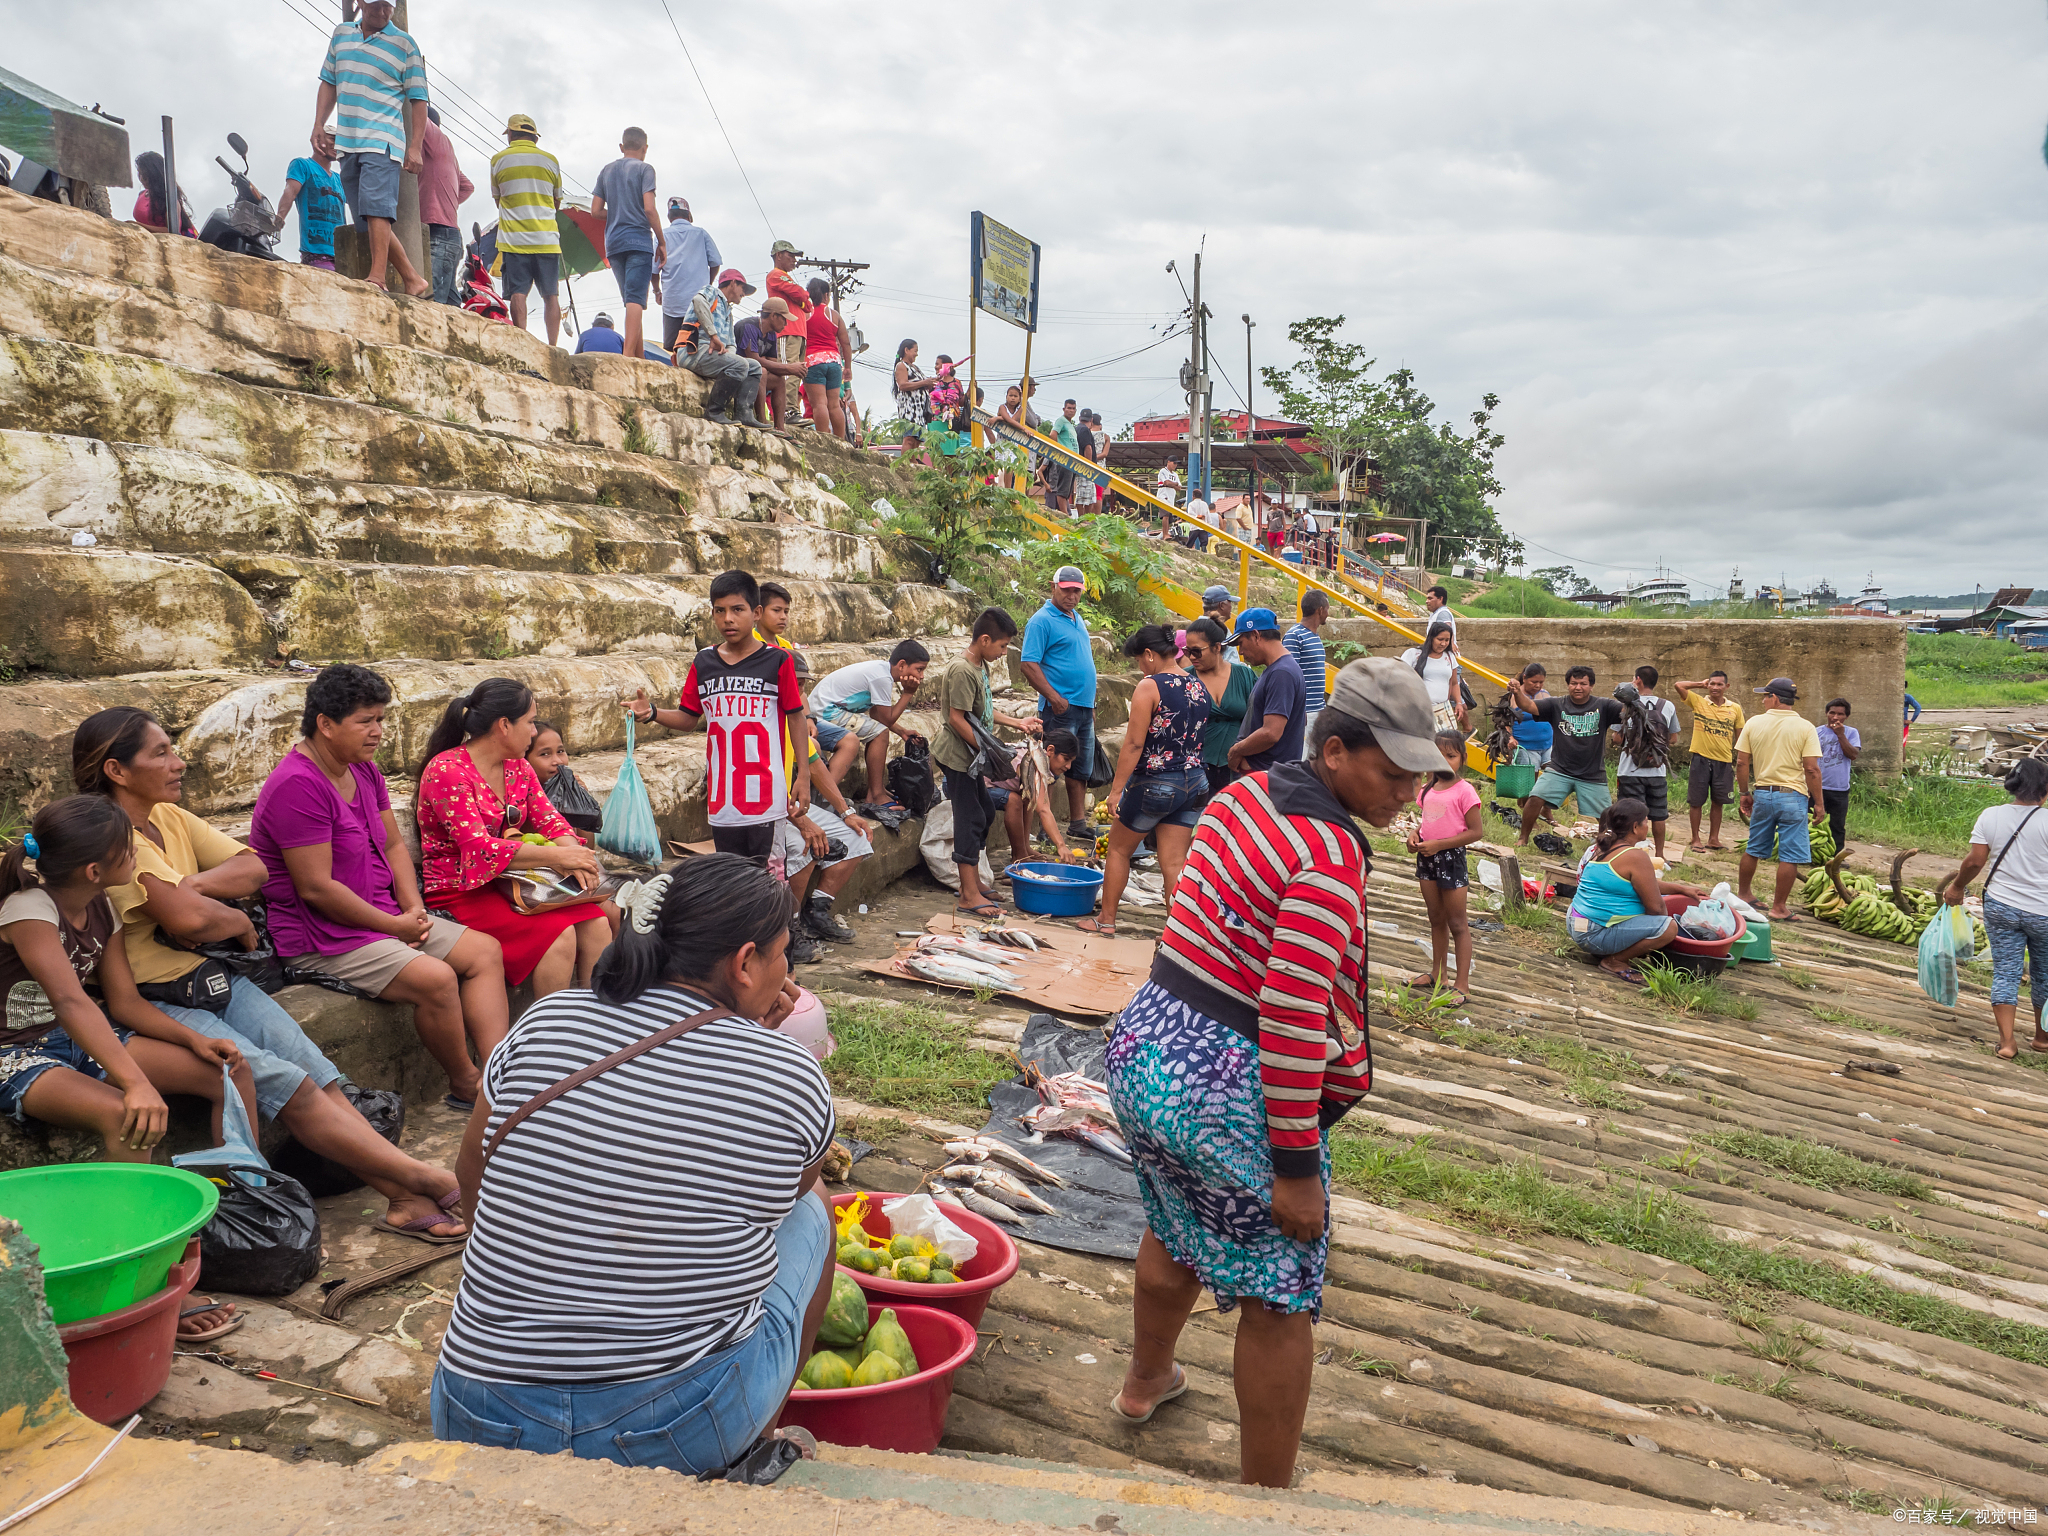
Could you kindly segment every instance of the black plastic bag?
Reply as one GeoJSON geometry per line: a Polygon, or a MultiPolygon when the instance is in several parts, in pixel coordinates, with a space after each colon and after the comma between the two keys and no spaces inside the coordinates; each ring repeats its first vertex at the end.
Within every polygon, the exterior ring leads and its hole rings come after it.
{"type": "MultiPolygon", "coordinates": [[[[233,977],[250,980],[267,994],[274,994],[289,983],[267,926],[267,901],[259,894],[228,905],[238,906],[251,916],[257,941],[255,949],[245,949],[236,941],[225,941],[196,945],[187,945],[173,938],[160,926],[154,933],[158,942],[167,947],[204,956],[226,968],[233,977]]],[[[187,1006],[206,1006],[202,1002],[187,1006]]]]}
{"type": "Polygon", "coordinates": [[[207,1287],[248,1295],[286,1295],[312,1279],[320,1269],[322,1244],[318,1212],[308,1191],[297,1181],[260,1165],[222,1164],[192,1169],[222,1185],[217,1213],[200,1232],[202,1275],[207,1287]]]}
{"type": "Polygon", "coordinates": [[[697,1480],[701,1482],[724,1481],[756,1486],[769,1486],[776,1482],[788,1468],[804,1458],[802,1446],[794,1440],[764,1437],[753,1444],[741,1457],[726,1468],[700,1473],[697,1480]]]}
{"type": "MultiPolygon", "coordinates": [[[[363,1180],[345,1167],[306,1148],[294,1138],[288,1137],[271,1160],[276,1170],[299,1182],[315,1200],[363,1187],[363,1180]]],[[[401,1095],[393,1090],[363,1088],[351,1082],[343,1082],[343,1094],[387,1143],[398,1146],[405,1124],[405,1106],[401,1095]]]]}
{"type": "Polygon", "coordinates": [[[925,816],[939,797],[932,773],[929,745],[920,738],[908,742],[902,755],[890,761],[886,775],[889,794],[915,816],[925,816]]]}

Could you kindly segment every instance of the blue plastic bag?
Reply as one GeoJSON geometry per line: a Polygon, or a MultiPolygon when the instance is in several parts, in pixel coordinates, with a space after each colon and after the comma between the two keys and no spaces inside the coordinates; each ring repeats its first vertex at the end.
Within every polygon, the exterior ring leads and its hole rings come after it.
{"type": "Polygon", "coordinates": [[[600,848],[641,865],[655,866],[661,862],[661,848],[650,797],[635,763],[635,721],[628,714],[626,755],[614,787],[606,800],[596,841],[600,848]]]}
{"type": "MultiPolygon", "coordinates": [[[[176,1155],[170,1160],[175,1167],[193,1169],[226,1165],[266,1168],[270,1165],[259,1149],[258,1135],[249,1120],[244,1100],[234,1084],[227,1067],[223,1065],[224,1093],[223,1116],[223,1141],[220,1146],[176,1155]]],[[[252,1173],[249,1182],[259,1187],[263,1184],[262,1178],[252,1173]]]]}
{"type": "Polygon", "coordinates": [[[1943,904],[1923,931],[1918,948],[1918,979],[1924,993],[1939,1005],[1945,1007],[1954,1007],[1960,993],[1953,909],[1943,904]]]}

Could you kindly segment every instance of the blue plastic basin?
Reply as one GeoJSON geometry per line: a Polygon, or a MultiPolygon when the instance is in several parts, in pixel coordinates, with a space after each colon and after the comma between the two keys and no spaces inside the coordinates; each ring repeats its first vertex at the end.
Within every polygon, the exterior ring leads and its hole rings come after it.
{"type": "Polygon", "coordinates": [[[1009,865],[1013,897],[1019,910],[1035,914],[1058,916],[1084,916],[1094,911],[1103,883],[1101,871],[1053,862],[1023,862],[1009,865]]]}

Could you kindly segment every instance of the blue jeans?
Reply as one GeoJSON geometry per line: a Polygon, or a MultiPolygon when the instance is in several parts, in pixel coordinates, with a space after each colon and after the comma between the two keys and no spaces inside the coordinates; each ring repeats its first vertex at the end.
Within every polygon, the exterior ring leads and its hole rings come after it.
{"type": "Polygon", "coordinates": [[[233,981],[225,1014],[161,1003],[156,1004],[164,1014],[207,1037],[231,1039],[246,1058],[253,1075],[259,1112],[265,1119],[274,1118],[308,1078],[318,1090],[340,1080],[343,1074],[312,1043],[294,1019],[255,983],[239,977],[233,981]]]}
{"type": "MultiPolygon", "coordinates": [[[[106,1071],[59,1026],[36,1038],[0,1049],[0,1111],[17,1123],[27,1125],[29,1118],[22,1106],[22,1099],[31,1086],[47,1071],[64,1067],[98,1081],[106,1080],[106,1071]]],[[[115,1036],[124,1046],[134,1032],[114,1025],[115,1036]]]]}
{"type": "Polygon", "coordinates": [[[429,224],[425,227],[428,231],[433,302],[452,306],[460,303],[459,278],[465,246],[459,228],[451,225],[429,224]]]}
{"type": "Polygon", "coordinates": [[[2027,911],[1988,895],[1984,897],[1983,914],[1994,968],[1989,999],[1993,1004],[2017,1005],[2024,955],[2031,988],[2031,1009],[2048,1009],[2048,913],[2027,911]]]}
{"type": "Polygon", "coordinates": [[[610,265],[618,283],[622,305],[645,307],[654,268],[654,252],[650,250],[627,250],[610,252],[610,265]]]}
{"type": "Polygon", "coordinates": [[[803,1318],[834,1249],[834,1227],[821,1199],[806,1192],[775,1231],[776,1273],[762,1299],[762,1314],[755,1330],[740,1342],[677,1371],[656,1377],[578,1387],[479,1381],[463,1376],[442,1363],[435,1369],[430,1400],[434,1433],[439,1439],[612,1461],[629,1466],[659,1466],[690,1474],[717,1471],[737,1460],[772,1426],[802,1364],[803,1318]]]}
{"type": "Polygon", "coordinates": [[[1619,954],[1650,938],[1657,937],[1673,926],[1673,919],[1647,914],[1625,917],[1603,926],[1572,908],[1567,914],[1567,933],[1576,946],[1593,955],[1603,957],[1619,954]]]}
{"type": "Polygon", "coordinates": [[[1803,865],[1811,863],[1810,824],[1810,801],[1804,793],[1776,787],[1760,787],[1755,790],[1745,854],[1757,859],[1775,858],[1781,863],[1803,865]]]}
{"type": "Polygon", "coordinates": [[[1076,737],[1079,747],[1078,754],[1068,772],[1068,777],[1086,780],[1092,772],[1095,740],[1095,712],[1092,707],[1070,706],[1065,712],[1055,713],[1041,699],[1039,717],[1043,731],[1066,730],[1076,737]]]}

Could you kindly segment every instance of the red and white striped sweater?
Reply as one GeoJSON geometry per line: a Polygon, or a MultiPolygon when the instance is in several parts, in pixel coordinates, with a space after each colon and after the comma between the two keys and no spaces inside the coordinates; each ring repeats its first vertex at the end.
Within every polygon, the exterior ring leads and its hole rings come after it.
{"type": "Polygon", "coordinates": [[[1307,763],[1291,763],[1240,779],[1212,798],[1195,832],[1151,978],[1178,998],[1256,1042],[1275,1170],[1278,1177],[1313,1177],[1320,1169],[1319,1135],[1371,1089],[1371,1068],[1365,1009],[1366,951],[1364,884],[1370,865],[1365,845],[1352,820],[1307,763]]]}

